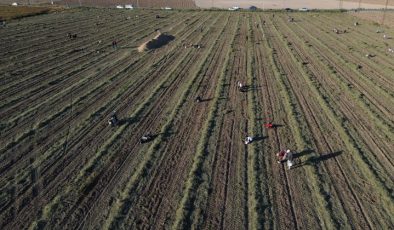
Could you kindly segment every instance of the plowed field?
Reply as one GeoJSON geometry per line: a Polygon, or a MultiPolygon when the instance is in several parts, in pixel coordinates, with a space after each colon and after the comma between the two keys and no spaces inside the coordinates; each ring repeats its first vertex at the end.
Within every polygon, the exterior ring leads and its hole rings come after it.
{"type": "Polygon", "coordinates": [[[9,22],[5,28],[0,28],[0,229],[258,229],[391,229],[394,225],[394,122],[394,54],[387,49],[394,48],[394,28],[384,28],[385,38],[382,33],[376,33],[377,25],[346,13],[292,13],[134,10],[78,9],[72,11],[31,17],[9,22]],[[139,53],[136,47],[155,36],[157,29],[175,37],[168,44],[156,49],[139,53]],[[295,165],[291,168],[277,162],[276,153],[286,149],[293,150],[295,165]],[[120,122],[112,128],[107,121],[115,110],[120,122]],[[152,141],[141,144],[139,139],[148,132],[153,134],[152,141]],[[246,146],[243,141],[246,135],[254,136],[254,141],[246,146]],[[246,84],[245,92],[238,91],[237,80],[246,84]],[[275,125],[271,130],[263,126],[269,121],[275,125]],[[347,33],[333,33],[334,27],[347,33]],[[201,102],[194,101],[197,96],[202,98],[201,102]],[[116,39],[117,47],[111,45],[116,39]]]}

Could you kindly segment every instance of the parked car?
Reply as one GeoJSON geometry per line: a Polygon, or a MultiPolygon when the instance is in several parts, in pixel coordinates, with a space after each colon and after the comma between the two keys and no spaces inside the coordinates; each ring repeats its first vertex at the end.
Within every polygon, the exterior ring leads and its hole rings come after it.
{"type": "Polygon", "coordinates": [[[133,9],[133,7],[130,3],[129,5],[125,5],[125,7],[123,8],[129,9],[133,9]]]}

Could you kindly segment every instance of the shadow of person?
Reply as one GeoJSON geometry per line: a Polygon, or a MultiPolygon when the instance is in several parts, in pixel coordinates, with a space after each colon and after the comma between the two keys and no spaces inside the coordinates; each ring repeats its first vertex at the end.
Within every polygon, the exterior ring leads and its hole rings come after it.
{"type": "Polygon", "coordinates": [[[255,142],[263,140],[267,138],[267,136],[256,136],[254,137],[253,138],[253,142],[255,142]]]}
{"type": "Polygon", "coordinates": [[[119,126],[127,124],[131,124],[139,121],[140,120],[136,117],[128,117],[130,118],[120,119],[119,118],[118,124],[119,126]]]}
{"type": "Polygon", "coordinates": [[[303,156],[307,155],[315,151],[311,149],[305,149],[301,151],[293,154],[293,157],[294,159],[299,158],[303,156]]]}
{"type": "Polygon", "coordinates": [[[311,164],[317,164],[324,161],[328,160],[332,158],[334,158],[342,154],[344,152],[342,151],[335,151],[337,152],[330,153],[323,155],[317,156],[313,156],[308,159],[306,163],[311,164]]]}
{"type": "MultiPolygon", "coordinates": [[[[319,164],[319,163],[336,157],[343,153],[343,151],[339,151],[319,156],[313,156],[309,157],[306,161],[302,162],[299,160],[301,159],[295,160],[295,164],[290,168],[292,169],[304,166],[305,165],[315,165],[319,164]]],[[[306,149],[298,153],[297,153],[293,155],[294,159],[299,158],[302,156],[304,156],[313,152],[315,152],[314,151],[310,149],[306,149]]]]}
{"type": "Polygon", "coordinates": [[[252,91],[257,91],[261,89],[263,87],[259,86],[245,86],[247,87],[246,90],[247,92],[252,91]]]}
{"type": "Polygon", "coordinates": [[[200,103],[201,102],[207,102],[212,100],[214,98],[207,98],[205,99],[201,99],[200,103]]]}

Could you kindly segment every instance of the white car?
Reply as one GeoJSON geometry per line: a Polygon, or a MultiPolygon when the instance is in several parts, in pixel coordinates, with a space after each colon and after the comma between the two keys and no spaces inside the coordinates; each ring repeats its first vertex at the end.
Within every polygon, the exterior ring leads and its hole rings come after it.
{"type": "Polygon", "coordinates": [[[124,7],[120,5],[117,5],[116,8],[119,9],[123,9],[124,7]]]}
{"type": "Polygon", "coordinates": [[[125,5],[125,7],[123,8],[128,9],[133,9],[133,7],[130,3],[130,5],[125,5]]]}
{"type": "Polygon", "coordinates": [[[172,10],[172,8],[168,7],[164,7],[164,10],[172,10]]]}
{"type": "Polygon", "coordinates": [[[236,11],[240,9],[240,7],[236,6],[232,6],[234,7],[230,7],[229,10],[232,11],[236,11]]]}
{"type": "Polygon", "coordinates": [[[304,7],[305,8],[300,8],[299,11],[305,12],[309,11],[309,9],[304,7]]]}

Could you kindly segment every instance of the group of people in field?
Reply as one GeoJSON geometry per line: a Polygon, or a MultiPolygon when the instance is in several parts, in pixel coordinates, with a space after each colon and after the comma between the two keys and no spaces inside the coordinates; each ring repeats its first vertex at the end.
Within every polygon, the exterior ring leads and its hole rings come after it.
{"type": "MultiPolygon", "coordinates": [[[[108,124],[112,127],[116,127],[116,126],[120,125],[120,121],[117,116],[116,113],[116,111],[114,111],[111,116],[108,120],[108,124]]],[[[145,134],[140,138],[140,142],[141,144],[149,142],[154,139],[154,135],[153,135],[149,132],[145,134]]]]}
{"type": "MultiPolygon", "coordinates": [[[[287,162],[287,165],[288,169],[292,169],[291,168],[294,164],[293,158],[293,154],[291,150],[287,149],[288,150],[281,150],[280,152],[276,153],[277,161],[278,163],[282,163],[287,162]]],[[[114,111],[111,116],[108,120],[108,124],[113,127],[117,126],[121,123],[117,116],[115,111],[114,111]]],[[[150,141],[153,140],[153,135],[149,133],[147,133],[140,138],[140,143],[145,143],[150,141]]],[[[252,136],[246,136],[243,142],[247,145],[252,143],[256,139],[252,136]]],[[[245,84],[241,81],[237,81],[237,86],[241,92],[245,92],[244,91],[245,84]]],[[[277,127],[271,121],[264,124],[264,128],[271,129],[277,127]]],[[[198,95],[194,100],[198,103],[203,102],[203,99],[198,95]]]]}
{"type": "MultiPolygon", "coordinates": [[[[282,163],[287,162],[287,165],[288,169],[292,169],[290,168],[294,165],[293,154],[291,150],[287,149],[288,150],[282,150],[276,154],[276,155],[278,159],[277,163],[282,163]]],[[[245,92],[246,86],[242,81],[237,81],[236,84],[240,92],[245,92]]],[[[245,145],[251,144],[255,139],[253,136],[246,136],[244,140],[245,145]]],[[[262,125],[268,129],[276,128],[278,126],[276,126],[270,121],[262,125]]]]}
{"type": "MultiPolygon", "coordinates": [[[[288,169],[291,169],[294,164],[293,152],[289,149],[285,150],[282,150],[277,153],[276,154],[277,159],[277,163],[285,163],[286,161],[288,169]]],[[[254,139],[254,138],[250,136],[246,136],[244,142],[246,145],[252,143],[254,139]]]]}

